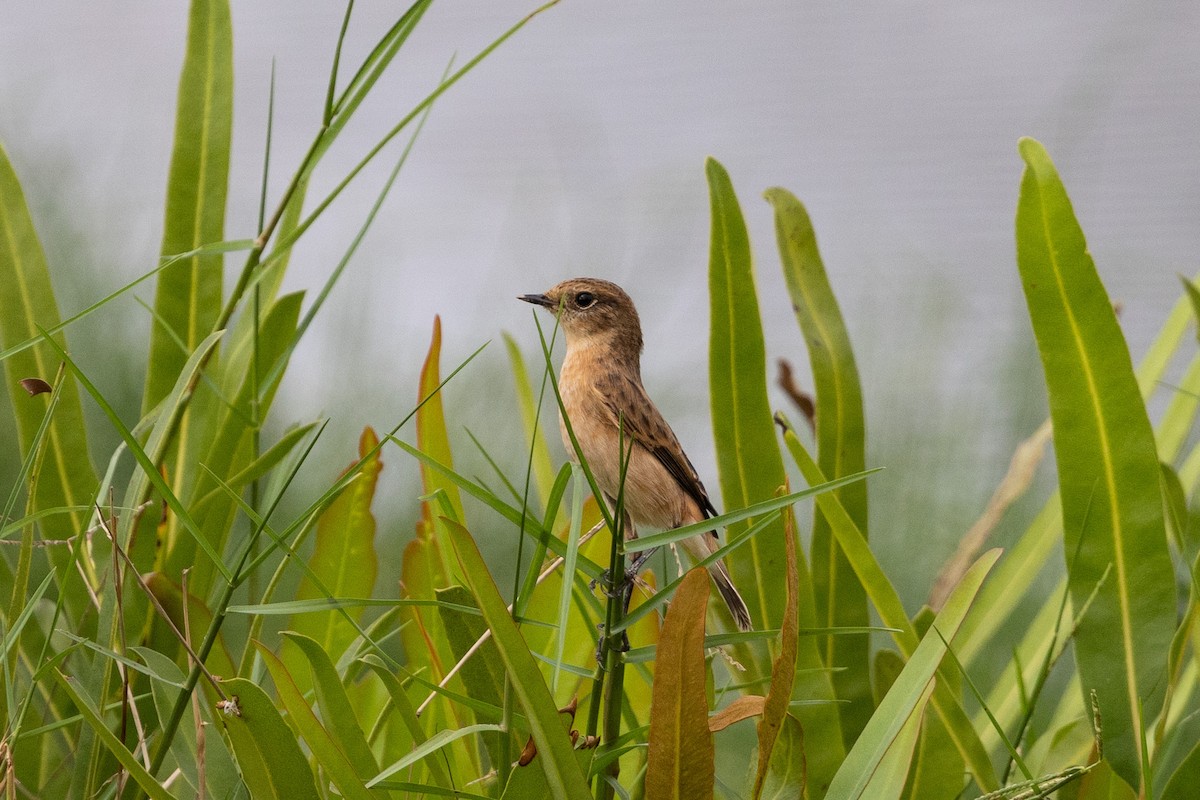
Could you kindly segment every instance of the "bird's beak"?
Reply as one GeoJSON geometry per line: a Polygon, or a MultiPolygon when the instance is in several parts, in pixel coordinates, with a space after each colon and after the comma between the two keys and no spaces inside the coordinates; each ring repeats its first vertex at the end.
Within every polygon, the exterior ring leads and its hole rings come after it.
{"type": "Polygon", "coordinates": [[[556,303],[544,294],[526,294],[517,297],[517,299],[536,305],[551,309],[556,308],[556,303]]]}

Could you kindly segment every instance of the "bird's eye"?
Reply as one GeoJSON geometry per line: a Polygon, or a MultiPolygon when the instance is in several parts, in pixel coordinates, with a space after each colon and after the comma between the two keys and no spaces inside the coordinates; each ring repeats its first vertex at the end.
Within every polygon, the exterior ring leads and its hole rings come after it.
{"type": "Polygon", "coordinates": [[[581,292],[576,295],[575,300],[576,305],[580,308],[587,308],[594,304],[595,298],[592,293],[584,291],[586,292],[581,292]]]}

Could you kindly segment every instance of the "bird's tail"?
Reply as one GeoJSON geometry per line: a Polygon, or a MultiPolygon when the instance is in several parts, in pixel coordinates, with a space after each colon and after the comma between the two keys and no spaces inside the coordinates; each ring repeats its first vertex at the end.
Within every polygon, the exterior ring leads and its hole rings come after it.
{"type": "Polygon", "coordinates": [[[739,631],[747,631],[751,629],[752,623],[749,611],[745,602],[734,585],[727,569],[722,561],[717,561],[708,567],[709,572],[722,598],[730,611],[739,631]]]}

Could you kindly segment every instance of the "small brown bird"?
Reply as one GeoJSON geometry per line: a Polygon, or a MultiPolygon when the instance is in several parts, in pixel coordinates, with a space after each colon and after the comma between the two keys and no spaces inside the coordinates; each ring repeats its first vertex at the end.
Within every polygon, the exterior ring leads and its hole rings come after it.
{"type": "MultiPolygon", "coordinates": [[[[717,514],[703,485],[675,435],[644,389],[639,369],[643,345],[639,318],[631,298],[617,284],[593,278],[579,278],[561,282],[543,294],[522,295],[518,299],[550,309],[557,317],[566,338],[567,350],[558,382],[564,406],[585,459],[611,507],[621,488],[621,436],[625,436],[627,459],[623,498],[625,511],[632,523],[666,530],[701,521],[717,514]]],[[[707,568],[739,629],[748,631],[752,624],[747,606],[736,589],[723,562],[717,561],[707,568]]],[[[699,561],[719,548],[716,530],[681,541],[688,553],[699,561]]],[[[560,417],[560,426],[566,450],[576,458],[566,427],[560,417]]],[[[631,525],[627,526],[627,537],[637,536],[631,525]]]]}

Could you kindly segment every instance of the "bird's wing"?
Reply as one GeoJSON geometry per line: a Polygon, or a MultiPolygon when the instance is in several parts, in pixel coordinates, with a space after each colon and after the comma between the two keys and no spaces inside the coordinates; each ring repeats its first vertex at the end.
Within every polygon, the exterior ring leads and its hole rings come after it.
{"type": "Polygon", "coordinates": [[[640,382],[621,375],[616,390],[603,393],[603,400],[613,414],[614,423],[622,424],[626,433],[655,457],[666,469],[683,489],[697,504],[704,517],[716,516],[717,512],[693,465],[687,457],[676,436],[649,397],[640,382]]]}

